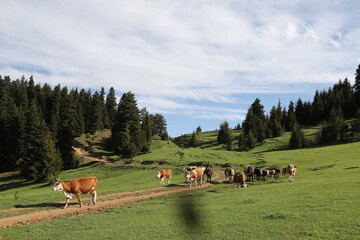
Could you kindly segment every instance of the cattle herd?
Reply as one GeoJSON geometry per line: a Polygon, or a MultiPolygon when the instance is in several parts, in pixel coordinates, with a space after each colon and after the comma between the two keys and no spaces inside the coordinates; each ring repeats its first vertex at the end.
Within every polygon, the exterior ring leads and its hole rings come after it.
{"type": "MultiPolygon", "coordinates": [[[[279,177],[281,172],[283,178],[288,177],[290,182],[293,182],[296,172],[297,167],[291,164],[281,170],[276,168],[261,169],[250,166],[246,166],[243,172],[238,172],[231,168],[226,168],[224,171],[225,177],[225,181],[230,183],[233,182],[233,186],[235,189],[235,186],[239,188],[247,187],[246,181],[262,180],[267,182],[269,178],[275,179],[279,177]]],[[[212,165],[210,163],[205,167],[199,167],[193,166],[189,167],[185,167],[181,170],[185,175],[186,180],[191,189],[192,183],[196,186],[201,186],[203,180],[206,175],[207,181],[211,182],[211,178],[213,173],[212,165]]],[[[172,171],[169,169],[165,169],[158,172],[157,177],[160,178],[160,185],[164,185],[164,179],[169,179],[168,182],[169,184],[170,182],[172,171]]]]}
{"type": "MultiPolygon", "coordinates": [[[[291,164],[281,170],[276,168],[261,169],[250,166],[246,166],[243,172],[238,172],[231,168],[226,168],[224,171],[225,177],[225,181],[230,183],[233,182],[233,188],[243,188],[248,186],[245,182],[247,181],[262,180],[266,182],[270,178],[278,178],[282,171],[282,177],[288,177],[290,182],[293,182],[296,172],[297,167],[291,164]]],[[[66,203],[64,208],[68,207],[69,202],[73,195],[76,195],[81,207],[83,206],[80,196],[86,194],[92,194],[91,204],[95,205],[96,203],[97,192],[96,191],[98,180],[96,177],[84,177],[86,178],[81,178],[65,181],[58,180],[52,190],[55,191],[60,191],[64,193],[66,198],[66,203]]],[[[185,167],[181,170],[184,174],[187,183],[189,183],[190,189],[193,185],[197,186],[201,186],[206,175],[207,181],[211,181],[214,171],[210,162],[206,167],[199,167],[193,166],[189,167],[185,167]]],[[[164,180],[167,179],[169,185],[172,175],[172,169],[165,169],[158,171],[156,177],[160,179],[160,185],[164,185],[164,180]]]]}

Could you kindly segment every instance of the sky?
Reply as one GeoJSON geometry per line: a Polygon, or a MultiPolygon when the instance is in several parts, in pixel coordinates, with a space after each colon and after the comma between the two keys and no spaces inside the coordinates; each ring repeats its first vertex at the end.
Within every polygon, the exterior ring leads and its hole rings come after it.
{"type": "Polygon", "coordinates": [[[303,100],[311,100],[316,90],[326,90],[339,80],[347,77],[354,84],[354,74],[360,62],[360,1],[355,0],[331,1],[291,0],[213,0],[101,0],[54,0],[50,1],[30,0],[0,0],[0,75],[16,79],[24,76],[28,79],[32,74],[36,83],[66,86],[71,89],[76,87],[98,91],[103,87],[107,90],[113,86],[119,100],[122,94],[129,91],[135,94],[139,108],[146,107],[149,112],[163,114],[167,122],[169,135],[173,137],[192,132],[199,126],[205,131],[218,129],[222,122],[228,121],[232,128],[243,120],[251,103],[258,97],[267,112],[280,101],[286,107],[292,99],[295,103],[299,97],[303,100]]]}

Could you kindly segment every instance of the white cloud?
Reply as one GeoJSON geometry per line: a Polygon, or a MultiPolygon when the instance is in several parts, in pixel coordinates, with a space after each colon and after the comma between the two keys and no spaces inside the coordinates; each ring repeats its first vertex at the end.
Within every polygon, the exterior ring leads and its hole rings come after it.
{"type": "MultiPolygon", "coordinates": [[[[0,17],[0,75],[10,75],[14,78],[33,75],[39,82],[96,89],[114,87],[118,93],[130,90],[142,98],[138,102],[147,102],[157,111],[173,113],[178,109],[189,110],[189,101],[194,101],[191,108],[210,103],[236,103],[240,94],[267,94],[300,93],[308,90],[307,86],[330,84],[352,73],[359,62],[360,31],[357,24],[360,20],[356,11],[359,4],[355,1],[336,2],[320,1],[234,1],[230,0],[218,1],[184,1],[180,0],[162,1],[155,0],[109,1],[96,2],[92,1],[16,1],[4,0],[2,4],[2,13],[0,17]]],[[[225,114],[218,109],[212,109],[216,116],[225,114]]],[[[207,112],[197,117],[213,116],[207,112]]]]}

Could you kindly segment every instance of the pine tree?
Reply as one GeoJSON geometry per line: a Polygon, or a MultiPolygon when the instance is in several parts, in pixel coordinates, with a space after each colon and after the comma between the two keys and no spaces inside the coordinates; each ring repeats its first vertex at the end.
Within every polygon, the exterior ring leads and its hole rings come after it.
{"type": "Polygon", "coordinates": [[[153,134],[156,135],[160,136],[162,140],[167,140],[168,136],[167,131],[167,124],[165,119],[164,116],[158,113],[157,113],[153,116],[154,122],[154,127],[153,134]]]}
{"type": "Polygon", "coordinates": [[[196,133],[201,133],[202,131],[201,127],[199,125],[196,129],[196,133]]]}
{"type": "Polygon", "coordinates": [[[140,117],[140,112],[137,106],[135,95],[130,92],[123,94],[119,103],[117,112],[114,124],[112,128],[112,141],[113,147],[115,152],[120,155],[124,158],[131,158],[139,154],[143,146],[143,135],[141,130],[140,117]]]}
{"type": "Polygon", "coordinates": [[[153,124],[153,119],[150,115],[146,108],[142,108],[140,116],[141,120],[141,126],[143,134],[144,141],[143,146],[142,152],[146,153],[150,152],[152,141],[152,136],[153,136],[152,132],[154,123],[153,124]]]}
{"type": "Polygon", "coordinates": [[[109,128],[111,128],[111,127],[114,122],[116,114],[117,109],[117,105],[116,100],[115,91],[113,87],[111,87],[109,91],[109,92],[106,97],[106,101],[105,103],[109,118],[109,128]]]}
{"type": "Polygon", "coordinates": [[[198,141],[198,137],[195,131],[191,134],[190,143],[189,142],[190,147],[197,147],[199,142],[198,141]]]}
{"type": "Polygon", "coordinates": [[[77,168],[79,164],[79,159],[74,157],[74,152],[73,148],[74,142],[74,138],[78,136],[80,131],[81,126],[79,126],[79,121],[77,113],[77,108],[76,103],[73,98],[73,95],[68,94],[66,86],[62,91],[62,95],[61,99],[62,99],[60,106],[60,121],[58,125],[57,141],[57,145],[60,151],[64,169],[70,169],[77,168]]]}
{"type": "Polygon", "coordinates": [[[18,166],[23,177],[29,180],[42,181],[40,182],[54,181],[61,169],[62,163],[51,134],[48,129],[44,121],[40,119],[38,108],[33,100],[27,114],[26,121],[26,132],[24,144],[24,156],[18,162],[18,166]]]}
{"type": "Polygon", "coordinates": [[[293,149],[304,147],[305,143],[305,138],[303,130],[302,130],[297,122],[294,123],[296,124],[294,124],[291,132],[291,136],[289,142],[289,147],[293,149]]]}
{"type": "Polygon", "coordinates": [[[232,140],[231,133],[231,129],[230,131],[229,125],[227,121],[224,121],[220,126],[220,128],[218,132],[217,140],[219,144],[224,144],[226,149],[229,150],[231,150],[232,140]]]}
{"type": "Polygon", "coordinates": [[[251,130],[257,142],[261,143],[265,140],[266,136],[267,128],[267,124],[265,115],[264,110],[264,106],[260,103],[260,99],[257,98],[254,102],[250,107],[243,123],[243,126],[244,132],[247,136],[251,130]]]}

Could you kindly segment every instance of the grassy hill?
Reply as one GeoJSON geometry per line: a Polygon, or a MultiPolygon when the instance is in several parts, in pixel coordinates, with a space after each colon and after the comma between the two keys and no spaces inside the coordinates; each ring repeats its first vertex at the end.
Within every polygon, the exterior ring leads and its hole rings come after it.
{"type": "MultiPolygon", "coordinates": [[[[93,142],[94,151],[115,160],[114,164],[105,164],[97,162],[84,162],[81,168],[63,172],[60,176],[64,179],[95,175],[99,178],[99,194],[158,187],[159,182],[155,177],[155,173],[158,169],[167,168],[173,169],[175,174],[172,184],[181,183],[185,180],[180,172],[180,168],[191,163],[212,162],[220,172],[228,164],[241,171],[243,164],[264,167],[276,166],[284,167],[291,163],[297,165],[298,171],[294,182],[290,183],[287,179],[275,179],[268,182],[250,182],[248,188],[236,189],[230,184],[214,184],[210,187],[195,191],[161,197],[106,210],[105,212],[74,217],[68,217],[53,221],[4,229],[0,229],[0,238],[11,239],[62,239],[66,238],[89,239],[157,239],[166,237],[168,239],[186,239],[196,235],[198,239],[233,239],[237,238],[258,239],[358,239],[360,232],[360,210],[358,202],[360,194],[360,161],[360,142],[346,144],[308,148],[295,150],[283,150],[290,136],[286,134],[281,137],[267,140],[265,144],[247,152],[225,151],[215,144],[216,132],[202,132],[199,137],[201,143],[198,147],[183,149],[168,141],[154,140],[152,153],[138,156],[130,164],[116,158],[102,148],[98,141],[107,136],[83,138],[93,142]]],[[[0,174],[0,210],[48,202],[63,201],[63,195],[51,191],[49,186],[24,181],[16,173],[0,174]]],[[[305,131],[308,138],[313,137],[316,129],[312,128],[305,131]]],[[[1,219],[11,214],[0,212],[1,219]]],[[[81,143],[86,147],[87,141],[81,143]]]]}

